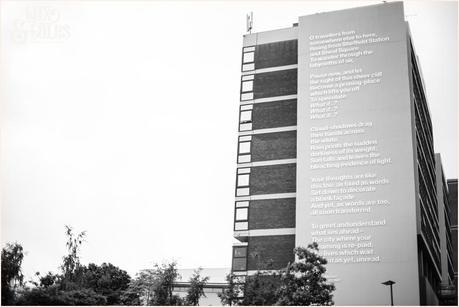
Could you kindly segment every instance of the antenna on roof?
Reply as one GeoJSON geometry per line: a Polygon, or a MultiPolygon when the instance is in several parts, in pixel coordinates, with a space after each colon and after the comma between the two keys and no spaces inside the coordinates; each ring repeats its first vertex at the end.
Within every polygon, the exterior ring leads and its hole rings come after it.
{"type": "Polygon", "coordinates": [[[253,25],[253,12],[250,12],[250,14],[247,14],[246,17],[246,31],[250,33],[251,33],[251,32],[253,25]]]}

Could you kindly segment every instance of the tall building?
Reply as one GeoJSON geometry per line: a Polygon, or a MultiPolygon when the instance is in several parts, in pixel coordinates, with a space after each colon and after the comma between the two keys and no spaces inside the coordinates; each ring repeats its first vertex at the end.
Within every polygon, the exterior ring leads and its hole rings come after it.
{"type": "Polygon", "coordinates": [[[294,259],[293,248],[315,242],[319,243],[320,253],[328,259],[328,280],[336,284],[334,300],[337,305],[384,305],[390,303],[389,289],[382,282],[394,281],[394,303],[398,305],[440,304],[440,289],[449,289],[454,278],[451,274],[451,236],[444,230],[450,219],[447,188],[433,149],[432,126],[420,69],[401,1],[300,17],[298,23],[289,28],[244,35],[243,41],[234,233],[239,242],[233,246],[232,270],[236,274],[251,274],[259,270],[280,270],[294,259]]]}
{"type": "Polygon", "coordinates": [[[454,274],[455,296],[453,299],[453,305],[458,306],[458,270],[457,266],[458,256],[458,210],[457,212],[458,206],[458,198],[457,179],[451,179],[447,181],[449,196],[449,203],[451,218],[450,228],[451,232],[452,241],[453,257],[452,256],[454,274]]]}

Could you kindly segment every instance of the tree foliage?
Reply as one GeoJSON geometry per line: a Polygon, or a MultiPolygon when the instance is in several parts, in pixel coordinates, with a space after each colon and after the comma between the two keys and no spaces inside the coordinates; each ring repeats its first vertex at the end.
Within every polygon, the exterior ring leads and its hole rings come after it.
{"type": "Polygon", "coordinates": [[[20,244],[16,243],[11,244],[9,243],[2,249],[1,258],[1,286],[2,292],[1,301],[2,305],[10,305],[14,303],[15,299],[15,293],[18,287],[23,285],[23,276],[21,268],[22,263],[24,256],[23,248],[20,244]]]}
{"type": "Polygon", "coordinates": [[[81,246],[84,241],[86,235],[85,231],[75,235],[73,231],[72,227],[65,225],[66,232],[67,238],[66,246],[68,251],[67,255],[63,257],[63,262],[61,268],[63,275],[62,286],[65,288],[73,288],[73,283],[75,283],[82,272],[81,267],[79,256],[79,251],[81,246]]]}
{"type": "Polygon", "coordinates": [[[242,298],[242,289],[244,282],[242,277],[233,274],[229,274],[225,277],[229,287],[223,289],[218,295],[221,301],[222,305],[240,305],[242,298]]]}
{"type": "Polygon", "coordinates": [[[328,283],[323,275],[326,271],[325,266],[328,260],[318,255],[318,244],[314,242],[306,248],[299,247],[294,250],[298,260],[287,267],[286,271],[282,274],[281,281],[281,285],[278,292],[278,297],[277,305],[333,305],[332,293],[335,289],[335,285],[328,283]]]}
{"type": "Polygon", "coordinates": [[[326,271],[327,260],[318,255],[318,247],[317,243],[312,243],[307,248],[299,247],[294,250],[297,260],[288,266],[278,274],[259,271],[255,274],[244,278],[231,274],[226,277],[229,285],[219,296],[222,304],[227,305],[333,305],[332,293],[335,289],[335,285],[328,283],[323,275],[326,271]]]}
{"type": "Polygon", "coordinates": [[[156,283],[153,290],[153,295],[150,301],[151,305],[182,305],[182,300],[178,296],[173,294],[173,289],[174,283],[180,276],[177,270],[177,262],[170,262],[172,263],[159,265],[155,263],[154,274],[156,279],[156,283]]]}
{"type": "Polygon", "coordinates": [[[209,279],[209,277],[201,277],[201,273],[202,269],[200,268],[196,270],[195,270],[192,277],[191,277],[189,281],[190,283],[190,287],[187,292],[186,300],[186,304],[188,305],[192,305],[194,306],[199,305],[199,301],[202,296],[205,296],[204,291],[204,287],[207,283],[209,279]]]}
{"type": "Polygon", "coordinates": [[[277,290],[280,284],[280,276],[277,274],[270,274],[258,271],[257,273],[251,276],[247,276],[244,284],[242,290],[244,294],[241,304],[244,305],[275,305],[278,299],[278,295],[277,290]]]}
{"type": "Polygon", "coordinates": [[[209,278],[201,276],[201,269],[195,271],[190,280],[190,287],[185,299],[174,294],[174,287],[180,276],[177,269],[177,263],[173,262],[161,265],[155,264],[153,269],[143,270],[137,275],[135,279],[131,279],[127,272],[109,263],[83,265],[80,261],[80,249],[85,238],[86,232],[75,234],[71,227],[65,226],[67,240],[66,244],[67,254],[62,258],[61,271],[56,274],[49,271],[45,276],[37,272],[34,280],[29,282],[33,285],[31,288],[23,287],[20,292],[16,291],[16,286],[23,286],[23,277],[21,270],[21,266],[23,258],[23,250],[20,244],[8,244],[2,251],[2,305],[9,305],[160,305],[199,305],[199,299],[204,295],[204,287],[209,278]]]}

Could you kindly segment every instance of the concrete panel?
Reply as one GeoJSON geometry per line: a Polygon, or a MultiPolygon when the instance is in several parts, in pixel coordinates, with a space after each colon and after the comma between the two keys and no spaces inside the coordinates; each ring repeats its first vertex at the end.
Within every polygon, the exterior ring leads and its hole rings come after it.
{"type": "Polygon", "coordinates": [[[399,305],[419,305],[419,284],[417,260],[416,217],[416,201],[411,94],[410,89],[407,31],[401,1],[301,17],[299,24],[297,171],[296,245],[305,245],[313,241],[319,242],[320,253],[329,260],[328,271],[329,280],[334,281],[336,286],[334,300],[337,305],[386,305],[390,303],[389,289],[380,283],[389,280],[394,280],[394,304],[399,305]]]}

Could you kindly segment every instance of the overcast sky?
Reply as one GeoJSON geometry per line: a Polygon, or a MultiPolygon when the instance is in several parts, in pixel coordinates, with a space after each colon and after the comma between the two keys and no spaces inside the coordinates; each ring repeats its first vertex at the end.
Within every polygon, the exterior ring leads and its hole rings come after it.
{"type": "MultiPolygon", "coordinates": [[[[87,230],[87,240],[82,249],[82,263],[110,262],[133,274],[155,263],[175,259],[182,268],[207,267],[229,267],[231,260],[237,133],[242,36],[245,32],[245,13],[254,11],[254,32],[292,26],[299,16],[377,3],[382,1],[326,2],[233,2],[81,1],[51,2],[1,1],[1,133],[2,243],[18,241],[27,252],[22,269],[29,276],[36,272],[56,271],[65,252],[64,225],[71,225],[78,231],[87,230]]],[[[441,152],[447,178],[457,178],[457,57],[457,2],[409,2],[405,4],[406,18],[410,23],[414,44],[420,59],[434,128],[435,151],[441,152]]]]}

